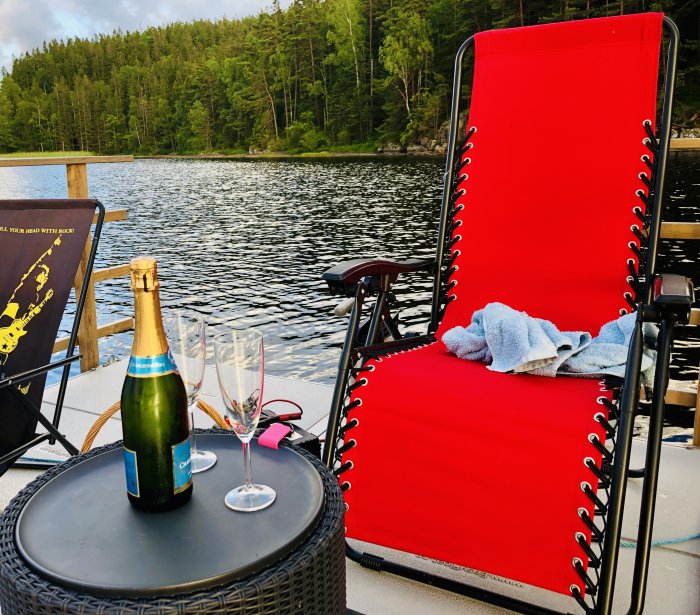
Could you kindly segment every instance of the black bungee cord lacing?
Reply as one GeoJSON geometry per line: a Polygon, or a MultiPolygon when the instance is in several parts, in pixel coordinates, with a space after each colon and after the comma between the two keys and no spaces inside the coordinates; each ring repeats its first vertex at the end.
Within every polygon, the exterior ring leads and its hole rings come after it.
{"type": "MultiPolygon", "coordinates": [[[[604,427],[606,434],[606,439],[614,439],[616,432],[616,426],[613,426],[602,414],[598,414],[596,420],[604,427]]],[[[605,398],[608,402],[607,398],[605,398]]]]}
{"type": "MultiPolygon", "coordinates": [[[[344,463],[341,466],[334,470],[334,474],[338,477],[345,472],[353,467],[353,465],[352,461],[348,461],[344,463]]],[[[338,456],[338,460],[340,460],[340,456],[338,456]]]]}
{"type": "Polygon", "coordinates": [[[589,439],[590,442],[597,451],[602,455],[602,459],[607,462],[613,462],[613,453],[598,439],[597,435],[593,434],[589,439]]]}
{"type": "Polygon", "coordinates": [[[644,128],[647,133],[647,137],[644,141],[644,143],[652,152],[656,157],[659,152],[659,142],[653,130],[651,121],[647,119],[643,123],[644,128]]]}
{"type": "Polygon", "coordinates": [[[582,555],[587,558],[588,566],[584,567],[582,557],[573,558],[572,564],[578,576],[586,588],[586,598],[584,598],[578,586],[572,583],[570,593],[586,615],[592,615],[596,612],[597,600],[596,596],[600,581],[600,570],[603,560],[603,547],[607,525],[607,516],[612,478],[612,472],[619,414],[619,400],[623,380],[615,377],[605,377],[600,383],[602,392],[612,392],[612,400],[606,394],[598,397],[597,402],[607,410],[607,415],[599,410],[593,418],[604,429],[604,442],[594,433],[589,434],[588,440],[601,457],[600,469],[591,457],[586,457],[583,461],[595,479],[597,488],[594,490],[590,482],[582,482],[581,489],[593,505],[593,518],[586,508],[578,508],[578,516],[591,535],[590,544],[582,532],[576,532],[575,539],[582,551],[582,555]],[[610,449],[605,445],[608,441],[613,445],[610,449]]]}
{"type": "Polygon", "coordinates": [[[456,149],[453,160],[452,171],[452,181],[453,189],[451,194],[443,240],[444,248],[441,266],[441,307],[439,315],[439,320],[443,317],[447,305],[457,297],[449,292],[457,285],[450,279],[457,270],[454,263],[459,251],[453,249],[462,237],[454,232],[461,226],[461,221],[455,221],[456,214],[463,209],[464,205],[456,203],[458,199],[466,194],[466,189],[461,185],[468,177],[465,170],[472,160],[465,154],[474,146],[470,140],[477,130],[473,125],[467,132],[462,142],[456,149]]]}
{"type": "Polygon", "coordinates": [[[352,439],[350,439],[337,449],[337,453],[340,455],[344,454],[347,451],[355,447],[357,444],[356,440],[352,439]]]}
{"type": "Polygon", "coordinates": [[[354,383],[348,386],[347,389],[348,393],[351,393],[356,389],[367,384],[367,380],[366,378],[362,378],[360,379],[355,379],[354,383]]]}
{"type": "Polygon", "coordinates": [[[589,559],[589,568],[598,569],[601,564],[601,560],[598,554],[596,554],[587,541],[583,533],[577,533],[576,539],[579,545],[589,559]]]}
{"type": "Polygon", "coordinates": [[[588,529],[591,533],[591,537],[592,542],[597,543],[602,543],[604,538],[604,531],[596,525],[593,519],[589,515],[587,510],[582,507],[579,511],[579,516],[582,520],[588,529]]]}
{"type": "Polygon", "coordinates": [[[636,190],[635,194],[640,200],[642,205],[633,207],[633,212],[641,223],[641,228],[634,224],[631,229],[637,241],[630,242],[629,246],[637,258],[637,266],[633,258],[628,260],[629,275],[628,282],[632,291],[625,298],[634,312],[641,297],[646,281],[643,273],[646,269],[648,245],[648,232],[650,227],[654,196],[654,188],[656,176],[656,160],[659,150],[659,142],[654,133],[651,120],[644,120],[643,125],[647,136],[643,140],[644,146],[649,150],[648,154],[642,155],[641,159],[647,168],[649,172],[641,172],[638,176],[644,187],[636,190]]]}
{"type": "Polygon", "coordinates": [[[603,515],[607,513],[607,503],[602,501],[598,496],[596,492],[591,487],[590,483],[584,481],[581,485],[581,488],[588,498],[594,503],[595,507],[595,515],[603,515]]]}
{"type": "Polygon", "coordinates": [[[465,178],[464,175],[464,169],[470,162],[470,158],[464,158],[464,154],[474,146],[469,142],[471,138],[477,130],[473,125],[467,132],[455,155],[456,160],[453,169],[453,181],[458,181],[465,178]]]}
{"type": "MultiPolygon", "coordinates": [[[[341,462],[343,454],[357,445],[356,440],[347,438],[350,431],[359,425],[359,420],[355,418],[348,420],[348,413],[362,404],[362,400],[358,398],[351,401],[352,392],[367,384],[367,379],[359,376],[364,373],[374,371],[374,366],[366,365],[368,359],[380,359],[380,354],[372,352],[366,352],[362,354],[355,349],[352,359],[352,363],[348,369],[349,374],[353,382],[345,387],[344,396],[344,404],[341,410],[341,425],[338,430],[334,449],[333,466],[333,472],[338,478],[353,467],[352,461],[341,462]]],[[[341,489],[344,493],[351,488],[350,481],[341,481],[341,489]]]]}
{"type": "Polygon", "coordinates": [[[359,425],[359,420],[355,418],[353,418],[340,428],[338,433],[339,433],[340,438],[341,437],[349,430],[359,425]]]}
{"type": "Polygon", "coordinates": [[[622,380],[613,378],[605,378],[601,383],[601,391],[612,392],[612,399],[603,394],[597,400],[607,411],[607,418],[604,412],[597,412],[593,418],[604,429],[604,442],[596,434],[590,433],[588,440],[601,457],[600,469],[591,457],[584,458],[584,463],[595,479],[597,488],[593,488],[589,482],[583,482],[580,487],[593,505],[593,519],[585,508],[579,508],[578,515],[591,536],[590,545],[583,532],[577,532],[575,538],[582,551],[582,555],[587,558],[588,566],[584,567],[582,558],[574,558],[572,565],[586,589],[586,598],[584,598],[578,586],[572,583],[570,590],[572,596],[586,615],[593,615],[596,611],[597,589],[600,582],[600,569],[603,559],[603,547],[607,525],[606,518],[612,480],[612,472],[619,414],[619,402],[622,380]],[[611,448],[605,445],[608,441],[612,444],[611,448]]]}
{"type": "Polygon", "coordinates": [[[610,487],[611,481],[610,477],[601,469],[599,469],[595,463],[591,458],[587,458],[584,464],[588,467],[598,480],[598,489],[602,489],[606,490],[610,487]]]}

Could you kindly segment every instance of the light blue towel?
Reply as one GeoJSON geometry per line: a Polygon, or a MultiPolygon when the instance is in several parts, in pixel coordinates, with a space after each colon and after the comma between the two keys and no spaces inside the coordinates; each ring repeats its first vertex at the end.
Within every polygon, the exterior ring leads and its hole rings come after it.
{"type": "MultiPolygon", "coordinates": [[[[594,338],[589,346],[570,358],[562,367],[562,373],[570,376],[589,377],[599,377],[605,375],[612,375],[624,378],[629,345],[636,321],[636,314],[630,313],[602,326],[598,336],[594,338]]],[[[656,357],[656,352],[645,345],[643,352],[641,369],[643,383],[647,386],[652,386],[656,357]]],[[[650,323],[644,323],[644,330],[645,340],[656,339],[656,326],[650,323]]]]}
{"type": "MultiPolygon", "coordinates": [[[[524,372],[546,376],[566,375],[582,377],[600,377],[607,374],[624,377],[628,346],[635,322],[635,314],[629,314],[603,326],[598,336],[594,340],[588,332],[562,332],[549,321],[531,317],[527,313],[517,311],[501,303],[492,303],[474,313],[469,327],[454,327],[443,335],[442,340],[448,350],[461,358],[480,361],[489,364],[489,370],[507,373],[519,373],[524,372]]],[[[655,351],[645,350],[642,365],[645,384],[649,384],[653,374],[655,351]]]]}

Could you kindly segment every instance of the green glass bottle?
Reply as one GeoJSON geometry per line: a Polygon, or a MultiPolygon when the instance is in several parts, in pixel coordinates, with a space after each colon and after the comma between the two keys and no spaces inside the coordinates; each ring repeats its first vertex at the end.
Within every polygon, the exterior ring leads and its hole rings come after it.
{"type": "Polygon", "coordinates": [[[185,388],[169,350],[162,322],[155,259],[143,257],[130,261],[131,286],[135,300],[135,332],[132,353],[121,395],[121,406],[127,491],[128,498],[134,507],[147,511],[161,511],[175,508],[187,502],[192,494],[192,480],[187,402],[185,388]]]}

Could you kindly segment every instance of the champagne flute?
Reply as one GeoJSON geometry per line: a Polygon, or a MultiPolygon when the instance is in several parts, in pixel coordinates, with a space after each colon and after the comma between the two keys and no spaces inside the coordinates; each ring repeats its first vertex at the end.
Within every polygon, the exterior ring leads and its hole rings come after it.
{"type": "Polygon", "coordinates": [[[264,361],[263,338],[261,333],[253,329],[239,330],[234,329],[214,339],[217,376],[227,414],[233,429],[242,444],[244,457],[245,484],[235,488],[225,495],[225,504],[231,509],[242,512],[251,512],[263,509],[272,504],[277,494],[271,487],[252,483],[250,444],[259,420],[261,408],[264,374],[264,361]]]}
{"type": "Polygon", "coordinates": [[[212,467],[217,461],[216,455],[210,451],[201,451],[197,449],[194,431],[194,415],[204,374],[206,350],[205,325],[204,321],[198,314],[178,312],[167,316],[162,320],[173,358],[185,385],[187,396],[190,419],[191,451],[191,465],[193,473],[201,472],[212,467]]]}

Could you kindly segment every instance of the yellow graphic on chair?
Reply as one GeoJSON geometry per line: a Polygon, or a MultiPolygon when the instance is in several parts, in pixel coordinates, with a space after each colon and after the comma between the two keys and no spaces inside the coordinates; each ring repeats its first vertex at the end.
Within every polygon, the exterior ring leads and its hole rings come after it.
{"type": "Polygon", "coordinates": [[[0,364],[4,364],[9,354],[16,349],[22,336],[26,335],[29,322],[40,313],[45,305],[54,296],[54,290],[49,288],[42,294],[43,289],[49,281],[50,269],[45,261],[53,254],[54,249],[61,245],[61,234],[59,234],[48,249],[35,261],[21,278],[8,301],[7,305],[0,317],[8,317],[13,320],[8,326],[0,327],[0,364]],[[14,298],[30,276],[36,286],[36,295],[34,300],[30,301],[20,316],[21,306],[14,298]]]}

